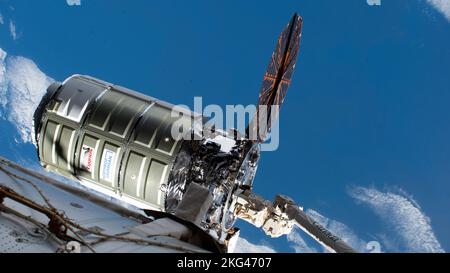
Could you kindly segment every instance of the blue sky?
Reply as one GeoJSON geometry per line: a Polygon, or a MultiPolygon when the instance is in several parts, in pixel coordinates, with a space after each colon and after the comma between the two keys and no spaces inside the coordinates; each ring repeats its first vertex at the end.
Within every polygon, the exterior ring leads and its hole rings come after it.
{"type": "MultiPolygon", "coordinates": [[[[112,1],[81,0],[81,5],[69,6],[65,0],[14,1],[0,0],[0,48],[7,53],[2,66],[6,72],[3,82],[0,69],[0,114],[0,154],[18,162],[25,160],[30,164],[37,160],[33,146],[23,140],[17,131],[28,127],[24,114],[23,97],[16,95],[20,86],[33,79],[32,91],[39,93],[50,80],[44,75],[60,81],[75,73],[86,74],[133,89],[175,104],[193,105],[193,96],[203,96],[203,104],[250,104],[256,102],[262,78],[279,33],[296,10],[303,17],[304,23],[300,55],[293,81],[280,115],[280,147],[276,152],[264,152],[255,182],[255,191],[269,199],[280,193],[290,195],[312,215],[319,218],[331,229],[353,242],[361,251],[369,241],[379,241],[382,251],[450,251],[450,167],[450,116],[448,112],[450,100],[450,0],[381,0],[381,6],[368,6],[365,0],[339,1],[328,0],[264,1],[112,1]],[[13,74],[39,70],[45,74],[29,73],[21,77],[13,74]]],[[[248,248],[257,249],[262,245],[277,251],[322,250],[298,231],[288,238],[270,239],[241,221],[242,237],[249,241],[248,248]]],[[[32,103],[40,98],[24,101],[32,103]]]]}

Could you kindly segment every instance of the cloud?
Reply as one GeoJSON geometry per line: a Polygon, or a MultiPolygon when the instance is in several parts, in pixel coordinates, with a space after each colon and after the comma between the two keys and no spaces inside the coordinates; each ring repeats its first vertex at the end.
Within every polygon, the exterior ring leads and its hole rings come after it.
{"type": "Polygon", "coordinates": [[[235,253],[276,253],[276,252],[272,247],[268,245],[263,243],[259,244],[254,244],[245,239],[241,237],[239,237],[234,252],[235,253]]]}
{"type": "MultiPolygon", "coordinates": [[[[367,252],[366,248],[367,244],[364,240],[362,240],[346,225],[338,221],[326,217],[314,210],[310,209],[306,211],[306,213],[331,232],[339,237],[360,252],[367,252]]],[[[308,253],[327,252],[327,249],[321,247],[317,248],[318,244],[309,244],[304,239],[305,234],[299,227],[294,227],[291,233],[286,236],[287,244],[297,253],[308,253]]],[[[250,242],[244,238],[240,237],[237,242],[234,253],[273,253],[277,252],[273,247],[264,242],[256,244],[250,242]]]]}
{"type": "Polygon", "coordinates": [[[18,38],[16,30],[16,26],[14,22],[11,20],[10,19],[9,28],[10,34],[14,41],[15,40],[18,38]]]}
{"type": "Polygon", "coordinates": [[[7,89],[6,68],[6,60],[7,54],[4,50],[0,48],[0,117],[3,117],[2,112],[5,108],[7,101],[6,97],[7,95],[7,89]]]}
{"type": "Polygon", "coordinates": [[[53,81],[52,79],[42,72],[32,60],[18,56],[7,56],[6,52],[0,48],[0,117],[9,121],[15,126],[20,136],[20,141],[25,142],[33,142],[33,114],[42,97],[45,93],[47,88],[53,81]]]}
{"type": "Polygon", "coordinates": [[[0,12],[0,24],[4,25],[2,24],[4,24],[4,19],[2,14],[0,12]]]}
{"type": "Polygon", "coordinates": [[[66,0],[67,4],[70,6],[75,6],[73,5],[80,6],[81,4],[81,0],[66,0]]]}
{"type": "MultiPolygon", "coordinates": [[[[367,249],[368,243],[358,237],[354,231],[346,225],[339,221],[328,218],[320,213],[311,209],[309,209],[305,212],[312,218],[328,230],[335,235],[339,237],[349,245],[355,249],[360,252],[368,252],[369,249],[367,249]]],[[[287,240],[291,248],[293,248],[296,253],[305,253],[328,252],[324,247],[318,244],[313,245],[306,242],[303,237],[306,234],[299,228],[295,226],[291,233],[287,236],[287,240]],[[316,246],[321,246],[318,250],[316,246]]]]}
{"type": "Polygon", "coordinates": [[[336,220],[330,219],[324,216],[318,212],[309,208],[306,213],[320,224],[327,229],[332,233],[340,238],[349,245],[360,252],[365,252],[367,243],[363,240],[359,238],[353,230],[343,223],[336,220]]]}
{"type": "Polygon", "coordinates": [[[449,22],[450,20],[450,0],[427,0],[427,2],[446,17],[449,22]]]}
{"type": "Polygon", "coordinates": [[[432,229],[429,218],[422,211],[419,205],[410,197],[390,192],[381,192],[374,188],[354,187],[349,190],[349,194],[358,201],[368,206],[387,224],[389,228],[395,232],[395,236],[389,236],[385,234],[383,239],[386,247],[390,246],[390,250],[394,251],[415,252],[444,252],[432,229]]]}
{"type": "MultiPolygon", "coordinates": [[[[306,213],[331,232],[339,237],[360,252],[367,252],[366,248],[367,244],[364,240],[362,240],[346,225],[338,221],[326,217],[314,210],[310,209],[306,211],[306,213]]],[[[297,253],[307,253],[328,252],[325,248],[321,247],[317,248],[318,244],[314,243],[310,244],[304,240],[305,233],[299,228],[295,226],[290,234],[285,237],[290,247],[297,253]]],[[[257,244],[251,243],[247,239],[240,237],[237,242],[234,253],[276,253],[277,251],[271,246],[265,242],[261,242],[257,244]]]]}
{"type": "Polygon", "coordinates": [[[291,233],[287,235],[287,240],[291,248],[293,248],[296,253],[317,253],[318,251],[317,249],[313,247],[308,245],[303,238],[301,234],[302,231],[299,228],[295,227],[294,228],[291,233]]]}

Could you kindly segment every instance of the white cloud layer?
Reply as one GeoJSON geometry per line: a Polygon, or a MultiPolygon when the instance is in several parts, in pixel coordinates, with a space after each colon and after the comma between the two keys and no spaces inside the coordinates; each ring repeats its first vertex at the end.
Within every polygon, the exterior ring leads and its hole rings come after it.
{"type": "Polygon", "coordinates": [[[427,2],[440,12],[446,17],[449,22],[450,20],[450,0],[427,0],[427,2]]]}
{"type": "Polygon", "coordinates": [[[4,19],[2,14],[0,12],[0,24],[4,25],[2,24],[4,24],[4,19]]]}
{"type": "Polygon", "coordinates": [[[386,246],[392,245],[392,251],[413,252],[444,252],[432,229],[429,218],[424,213],[415,201],[408,197],[390,192],[381,192],[374,188],[355,187],[349,190],[349,194],[358,201],[369,206],[388,226],[390,229],[394,230],[395,236],[391,236],[383,235],[383,240],[386,246]]]}
{"type": "Polygon", "coordinates": [[[318,251],[317,249],[313,247],[308,245],[303,238],[301,234],[302,232],[299,228],[295,227],[294,228],[291,233],[287,236],[287,240],[289,244],[294,250],[297,253],[317,253],[318,251]]]}
{"type": "Polygon", "coordinates": [[[244,238],[240,237],[237,242],[234,252],[235,253],[274,253],[276,252],[271,246],[263,244],[254,244],[250,242],[244,238]]]}
{"type": "MultiPolygon", "coordinates": [[[[366,242],[358,238],[358,236],[346,225],[338,221],[330,219],[326,217],[314,210],[309,209],[305,212],[330,231],[361,252],[366,252],[366,242]]],[[[297,253],[309,253],[326,252],[326,250],[317,244],[311,245],[304,240],[305,233],[295,226],[290,234],[285,237],[290,247],[297,253]],[[319,246],[319,249],[316,247],[319,246]]],[[[240,237],[237,242],[234,253],[273,253],[277,252],[273,247],[264,242],[256,244],[250,242],[244,238],[240,237]]]]}
{"type": "Polygon", "coordinates": [[[9,28],[10,34],[14,41],[15,40],[18,38],[17,34],[16,27],[15,23],[11,20],[10,19],[9,28]]]}
{"type": "Polygon", "coordinates": [[[18,56],[7,56],[6,52],[0,48],[0,117],[9,121],[15,126],[20,136],[21,142],[33,142],[32,131],[33,133],[33,114],[42,97],[45,94],[47,87],[54,81],[42,72],[32,60],[18,56]]]}
{"type": "Polygon", "coordinates": [[[332,233],[340,238],[353,248],[360,252],[365,252],[367,243],[363,240],[359,238],[353,230],[343,223],[336,220],[330,219],[324,216],[318,212],[309,208],[306,213],[320,224],[327,229],[332,233]]]}
{"type": "Polygon", "coordinates": [[[78,6],[81,5],[81,0],[66,0],[67,4],[70,6],[74,6],[74,5],[78,6]]]}
{"type": "Polygon", "coordinates": [[[7,87],[8,87],[6,75],[6,60],[7,54],[4,50],[0,48],[0,117],[4,118],[6,113],[7,95],[7,87]]]}

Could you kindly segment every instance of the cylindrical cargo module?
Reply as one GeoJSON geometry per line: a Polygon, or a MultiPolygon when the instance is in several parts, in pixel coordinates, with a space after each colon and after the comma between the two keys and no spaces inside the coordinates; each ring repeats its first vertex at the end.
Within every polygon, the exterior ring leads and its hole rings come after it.
{"type": "Polygon", "coordinates": [[[53,83],[48,89],[34,115],[35,136],[40,163],[48,170],[78,181],[87,187],[119,199],[140,208],[168,212],[208,229],[215,229],[219,235],[225,230],[230,230],[235,222],[232,194],[237,190],[241,191],[251,189],[259,158],[259,144],[248,139],[232,129],[226,132],[208,124],[204,124],[205,118],[188,110],[88,76],[75,75],[60,83],[53,83]]]}
{"type": "Polygon", "coordinates": [[[164,210],[164,191],[173,165],[184,140],[172,137],[172,125],[176,122],[189,129],[194,119],[202,117],[189,111],[174,107],[169,104],[122,87],[118,86],[86,76],[75,75],[60,83],[55,83],[50,86],[36,111],[34,117],[37,148],[41,163],[46,169],[80,181],[90,187],[107,194],[119,195],[131,204],[136,204],[140,207],[146,206],[152,209],[164,210]],[[174,115],[172,111],[179,111],[179,116],[174,115]]]}

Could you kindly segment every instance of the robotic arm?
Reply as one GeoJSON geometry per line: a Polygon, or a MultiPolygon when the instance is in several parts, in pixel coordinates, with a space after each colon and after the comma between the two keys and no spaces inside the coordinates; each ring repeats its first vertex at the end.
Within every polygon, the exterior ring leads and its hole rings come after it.
{"type": "Polygon", "coordinates": [[[274,202],[266,200],[250,191],[244,191],[237,196],[236,200],[234,213],[237,217],[263,229],[266,234],[272,237],[279,237],[283,235],[288,234],[292,231],[293,226],[296,225],[331,252],[344,253],[355,253],[356,251],[341,239],[333,234],[304,212],[302,208],[295,204],[293,200],[285,196],[277,195],[274,202]]]}

